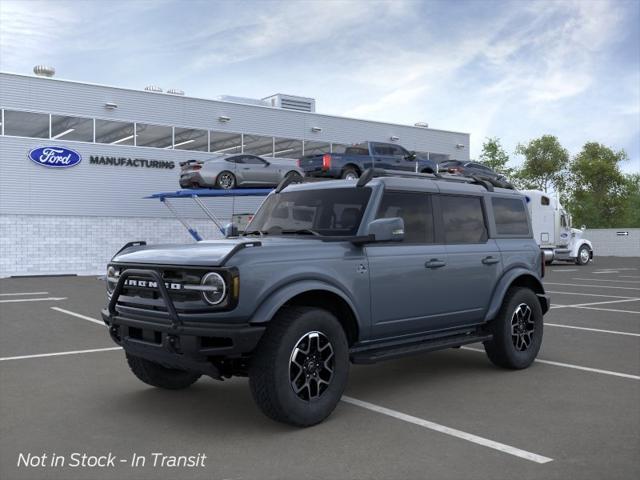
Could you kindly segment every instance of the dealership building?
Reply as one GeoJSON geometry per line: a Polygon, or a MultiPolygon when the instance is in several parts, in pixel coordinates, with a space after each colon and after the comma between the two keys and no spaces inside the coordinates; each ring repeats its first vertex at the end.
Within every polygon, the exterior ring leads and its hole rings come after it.
{"type": "MultiPolygon", "coordinates": [[[[424,124],[409,126],[340,117],[315,113],[315,99],[281,94],[258,100],[225,96],[214,99],[193,98],[178,90],[163,91],[157,87],[134,90],[51,78],[54,70],[44,67],[35,67],[36,75],[20,75],[0,72],[0,276],[63,274],[96,274],[104,272],[105,265],[115,251],[128,241],[145,240],[149,243],[173,243],[194,241],[183,227],[159,201],[143,198],[154,193],[177,190],[181,162],[192,159],[205,160],[213,155],[247,153],[263,156],[296,159],[308,154],[344,151],[345,146],[367,140],[396,143],[410,150],[427,153],[434,159],[469,159],[469,134],[433,129],[424,124]],[[65,159],[55,169],[38,159],[54,155],[61,150],[65,159]]],[[[234,213],[251,213],[260,205],[262,197],[234,197],[204,201],[225,222],[234,213]]],[[[191,201],[173,202],[179,212],[207,238],[220,237],[219,231],[191,201]]]]}

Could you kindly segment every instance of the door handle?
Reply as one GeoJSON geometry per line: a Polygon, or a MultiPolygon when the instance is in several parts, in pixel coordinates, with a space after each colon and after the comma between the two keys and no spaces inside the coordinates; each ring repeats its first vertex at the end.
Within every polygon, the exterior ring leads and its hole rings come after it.
{"type": "Polygon", "coordinates": [[[482,263],[486,265],[490,265],[498,263],[500,261],[499,259],[492,256],[488,256],[482,259],[482,263]]]}
{"type": "Polygon", "coordinates": [[[432,269],[444,267],[447,263],[443,261],[438,259],[429,259],[425,264],[425,268],[430,268],[432,269]]]}

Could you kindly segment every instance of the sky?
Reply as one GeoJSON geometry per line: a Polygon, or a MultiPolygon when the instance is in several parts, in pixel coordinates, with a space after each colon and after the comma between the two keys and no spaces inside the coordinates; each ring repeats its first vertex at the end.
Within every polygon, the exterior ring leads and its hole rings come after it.
{"type": "Polygon", "coordinates": [[[30,74],[35,64],[54,65],[57,78],[141,89],[150,84],[183,90],[190,96],[209,98],[225,95],[262,98],[279,92],[316,98],[317,112],[403,124],[426,122],[433,128],[471,133],[471,157],[478,157],[485,137],[498,137],[516,165],[523,159],[514,155],[515,146],[545,134],[554,134],[573,156],[587,140],[626,150],[630,160],[621,165],[625,172],[640,172],[640,0],[512,1],[457,0],[443,1],[384,0],[353,1],[335,0],[311,1],[87,0],[65,1],[0,0],[0,71],[30,74]]]}

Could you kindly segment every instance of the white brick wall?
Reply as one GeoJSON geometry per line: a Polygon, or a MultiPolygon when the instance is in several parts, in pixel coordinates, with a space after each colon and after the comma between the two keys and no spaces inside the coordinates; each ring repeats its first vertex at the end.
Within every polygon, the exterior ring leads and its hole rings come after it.
{"type": "MultiPolygon", "coordinates": [[[[16,275],[79,274],[103,274],[107,263],[116,251],[129,241],[144,240],[151,244],[166,243],[188,243],[194,241],[183,226],[174,218],[58,216],[32,215],[0,215],[0,277],[16,275]]],[[[204,238],[208,239],[221,237],[213,223],[205,220],[189,220],[204,238]]]]}
{"type": "Polygon", "coordinates": [[[584,237],[593,243],[595,257],[596,256],[640,257],[640,228],[617,228],[615,229],[587,229],[585,233],[584,237]],[[628,235],[618,235],[618,232],[628,232],[628,235]]]}

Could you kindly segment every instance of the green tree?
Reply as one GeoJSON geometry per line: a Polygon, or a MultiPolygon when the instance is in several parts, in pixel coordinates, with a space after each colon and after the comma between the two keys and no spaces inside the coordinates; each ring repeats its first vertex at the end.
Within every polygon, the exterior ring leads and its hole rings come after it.
{"type": "Polygon", "coordinates": [[[513,175],[514,169],[506,165],[510,160],[509,156],[503,148],[500,142],[500,139],[496,137],[487,137],[482,147],[482,152],[479,157],[479,161],[484,165],[509,178],[513,175]]]}
{"type": "Polygon", "coordinates": [[[640,174],[637,173],[633,174],[625,175],[625,201],[622,215],[618,226],[634,228],[640,228],[640,174]]]}
{"type": "Polygon", "coordinates": [[[624,150],[615,151],[608,147],[596,142],[587,142],[579,153],[572,161],[569,170],[569,201],[567,206],[574,218],[574,224],[584,224],[593,228],[605,228],[621,226],[625,215],[633,216],[634,212],[630,212],[628,206],[633,188],[633,179],[627,179],[620,170],[619,163],[627,159],[627,155],[624,150]]]}
{"type": "Polygon", "coordinates": [[[565,187],[566,170],[569,163],[569,152],[563,148],[556,137],[552,135],[544,135],[539,138],[531,140],[526,144],[518,144],[515,153],[526,157],[522,166],[517,172],[514,179],[520,188],[531,188],[547,192],[552,188],[560,193],[565,187]]]}

